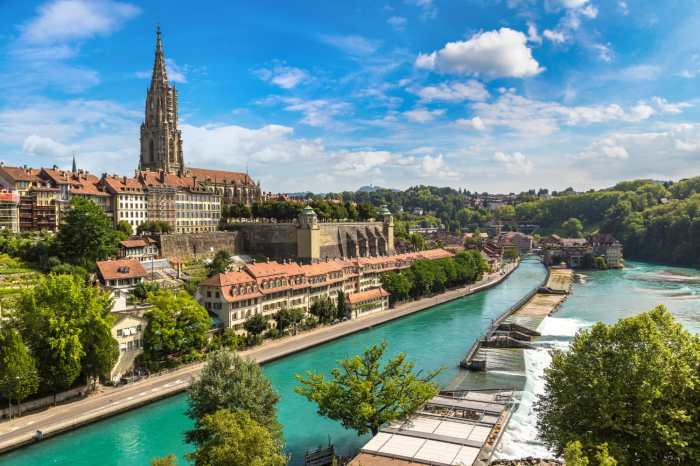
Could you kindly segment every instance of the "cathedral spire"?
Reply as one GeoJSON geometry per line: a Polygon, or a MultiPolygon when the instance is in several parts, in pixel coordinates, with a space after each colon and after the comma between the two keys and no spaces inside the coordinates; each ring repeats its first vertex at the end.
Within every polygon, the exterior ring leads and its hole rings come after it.
{"type": "Polygon", "coordinates": [[[76,161],[75,152],[73,152],[72,165],[72,173],[77,173],[77,166],[76,161]]]}
{"type": "Polygon", "coordinates": [[[155,57],[152,76],[152,86],[157,83],[162,84],[167,86],[168,81],[163,49],[162,43],[160,26],[158,24],[156,31],[156,42],[155,57]]]}

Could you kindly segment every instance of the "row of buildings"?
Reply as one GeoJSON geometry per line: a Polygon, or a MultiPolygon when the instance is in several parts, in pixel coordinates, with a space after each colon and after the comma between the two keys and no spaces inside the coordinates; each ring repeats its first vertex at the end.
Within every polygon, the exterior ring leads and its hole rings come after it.
{"type": "Polygon", "coordinates": [[[563,238],[557,235],[552,235],[541,240],[540,244],[543,260],[546,265],[557,265],[562,262],[566,263],[570,268],[592,268],[595,264],[594,259],[599,257],[604,259],[604,265],[609,268],[622,268],[624,264],[622,244],[611,235],[599,233],[583,238],[563,238]]]}
{"type": "Polygon", "coordinates": [[[140,157],[138,166],[133,177],[105,174],[97,176],[77,168],[74,158],[72,169],[17,167],[0,165],[0,228],[12,231],[55,231],[59,226],[65,209],[73,198],[89,199],[99,206],[117,224],[120,220],[129,223],[134,230],[147,221],[168,223],[173,232],[188,233],[213,231],[217,229],[223,206],[238,204],[249,205],[260,200],[263,195],[260,186],[246,173],[190,167],[185,165],[182,146],[182,136],[179,128],[177,90],[168,81],[161,35],[158,29],[152,76],[146,99],[144,120],[140,130],[140,157]]]}

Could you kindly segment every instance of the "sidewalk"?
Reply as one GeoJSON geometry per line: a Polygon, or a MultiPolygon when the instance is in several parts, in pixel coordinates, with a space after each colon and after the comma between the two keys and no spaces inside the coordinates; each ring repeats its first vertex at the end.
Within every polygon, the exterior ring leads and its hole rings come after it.
{"type": "MultiPolygon", "coordinates": [[[[61,405],[0,423],[0,454],[33,442],[36,430],[41,430],[45,438],[127,411],[175,394],[185,390],[202,369],[204,363],[194,363],[164,374],[155,376],[121,387],[104,387],[97,393],[80,400],[61,405]]],[[[404,304],[390,310],[364,315],[356,319],[267,342],[259,346],[239,352],[244,356],[263,364],[359,331],[450,301],[487,289],[501,282],[516,268],[517,264],[509,269],[505,275],[498,273],[489,274],[477,283],[404,304]]]]}

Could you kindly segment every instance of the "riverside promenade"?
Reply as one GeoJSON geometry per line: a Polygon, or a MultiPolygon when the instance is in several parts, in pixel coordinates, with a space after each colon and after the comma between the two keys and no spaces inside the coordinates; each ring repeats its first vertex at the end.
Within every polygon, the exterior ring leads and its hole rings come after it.
{"type": "MultiPolygon", "coordinates": [[[[155,375],[135,383],[116,388],[102,386],[98,392],[78,401],[60,405],[38,412],[0,423],[0,454],[36,441],[35,432],[40,430],[45,438],[142,406],[157,400],[177,394],[185,390],[202,369],[204,363],[196,363],[159,375],[155,375]]],[[[471,285],[451,290],[437,295],[401,305],[391,310],[369,314],[336,325],[322,327],[296,335],[264,343],[265,344],[239,353],[262,364],[266,363],[332,340],[403,317],[446,302],[493,287],[505,279],[518,265],[513,263],[504,271],[487,275],[480,281],[471,285]]]]}

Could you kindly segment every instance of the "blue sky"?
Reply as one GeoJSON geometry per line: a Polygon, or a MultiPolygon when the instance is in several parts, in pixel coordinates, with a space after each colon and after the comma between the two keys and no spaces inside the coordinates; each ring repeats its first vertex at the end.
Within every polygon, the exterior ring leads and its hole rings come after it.
{"type": "Polygon", "coordinates": [[[161,24],[170,78],[178,88],[186,164],[250,172],[268,191],[335,191],[370,184],[402,188],[417,184],[447,185],[481,191],[507,192],[539,187],[588,189],[608,186],[621,179],[644,177],[671,179],[700,175],[700,102],[697,91],[700,80],[700,5],[698,1],[603,0],[404,0],[389,2],[234,1],[152,2],[64,0],[38,1],[0,1],[0,159],[11,164],[70,166],[71,154],[77,151],[79,165],[96,173],[132,174],[138,162],[138,136],[153,57],[156,23],[161,24]]]}

